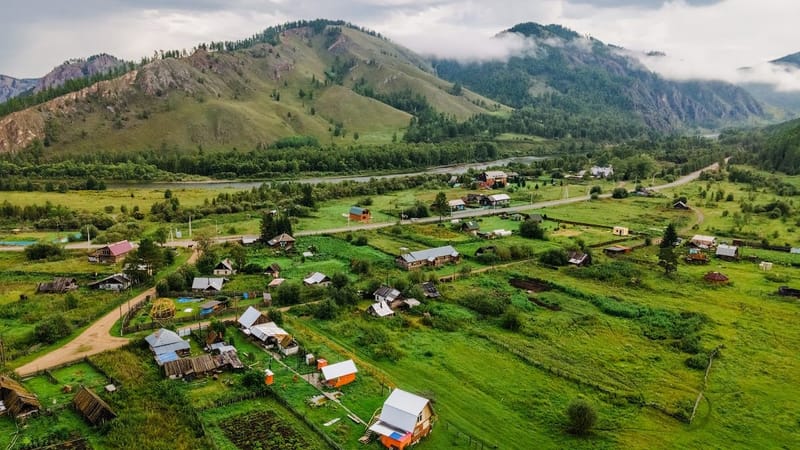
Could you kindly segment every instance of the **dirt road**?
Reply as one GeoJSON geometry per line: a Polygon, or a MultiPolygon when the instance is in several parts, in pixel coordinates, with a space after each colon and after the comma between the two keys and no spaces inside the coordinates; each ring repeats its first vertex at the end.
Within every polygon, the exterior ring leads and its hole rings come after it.
{"type": "MultiPolygon", "coordinates": [[[[155,288],[151,288],[143,292],[102,317],[74,339],[61,347],[50,352],[16,369],[16,373],[22,377],[30,375],[40,370],[51,368],[62,364],[79,360],[87,356],[95,355],[104,351],[118,348],[128,343],[129,339],[121,337],[115,337],[111,335],[112,328],[125,312],[147,299],[147,296],[156,296],[155,288]]],[[[195,262],[199,253],[195,250],[188,260],[189,264],[195,262]]]]}

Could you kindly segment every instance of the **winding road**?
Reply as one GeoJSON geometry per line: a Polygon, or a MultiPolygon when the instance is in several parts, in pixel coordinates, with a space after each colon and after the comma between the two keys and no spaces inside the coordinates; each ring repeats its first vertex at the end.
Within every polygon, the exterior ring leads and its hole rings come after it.
{"type": "MultiPolygon", "coordinates": [[[[120,319],[121,313],[146,300],[148,295],[155,296],[155,289],[151,288],[126,302],[123,306],[110,312],[98,320],[74,339],[63,346],[48,353],[16,369],[17,374],[24,377],[31,374],[108,350],[118,348],[129,342],[126,338],[110,336],[113,325],[120,319]]],[[[590,200],[590,196],[581,196],[503,208],[471,210],[454,213],[451,218],[465,218],[492,215],[504,212],[519,212],[528,210],[576,203],[590,200]]],[[[349,231],[378,229],[395,225],[398,222],[382,222],[330,229],[301,231],[294,234],[298,236],[332,234],[349,231]]],[[[684,176],[673,182],[651,188],[657,191],[681,186],[697,179],[702,171],[717,170],[720,166],[716,163],[684,176]]],[[[414,220],[402,220],[401,224],[433,223],[439,221],[438,216],[414,220]]],[[[194,242],[190,240],[178,240],[166,244],[175,247],[192,247],[194,242]]],[[[80,249],[93,248],[84,243],[68,244],[68,249],[80,249]]],[[[215,239],[219,242],[223,241],[238,240],[242,236],[226,236],[215,239]]],[[[196,259],[198,254],[196,249],[187,261],[192,264],[196,259]]],[[[609,198],[612,194],[602,194],[600,198],[609,198]]]]}

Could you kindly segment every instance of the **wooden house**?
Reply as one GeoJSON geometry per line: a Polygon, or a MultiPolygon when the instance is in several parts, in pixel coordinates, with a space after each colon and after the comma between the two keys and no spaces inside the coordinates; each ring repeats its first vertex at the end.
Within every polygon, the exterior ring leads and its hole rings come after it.
{"type": "Polygon", "coordinates": [[[274,279],[280,277],[281,268],[277,263],[273,263],[269,265],[268,265],[265,270],[264,275],[268,276],[274,279]]]}
{"type": "Polygon", "coordinates": [[[116,413],[112,409],[109,405],[94,392],[82,385],[73,399],[73,406],[77,412],[83,416],[91,425],[100,425],[117,417],[116,413]]]}
{"type": "Polygon", "coordinates": [[[506,173],[502,171],[485,171],[478,175],[478,179],[481,183],[481,187],[492,188],[501,188],[506,186],[508,182],[508,177],[506,173]]]}
{"type": "Polygon", "coordinates": [[[578,251],[570,251],[568,254],[568,263],[577,266],[586,266],[591,264],[591,256],[590,254],[578,251]]]}
{"type": "Polygon", "coordinates": [[[463,199],[455,199],[453,200],[449,200],[448,203],[449,208],[451,212],[456,211],[461,211],[465,209],[466,205],[466,204],[463,199]]]}
{"type": "Polygon", "coordinates": [[[30,416],[38,412],[41,408],[41,404],[36,396],[23,387],[19,382],[6,376],[0,375],[0,403],[2,403],[2,408],[0,408],[0,415],[6,412],[12,417],[20,419],[30,416]]]}
{"type": "Polygon", "coordinates": [[[709,261],[708,256],[703,252],[698,249],[692,248],[689,252],[685,258],[685,261],[690,264],[707,264],[709,261]]]}
{"type": "Polygon", "coordinates": [[[441,295],[433,282],[423,282],[421,286],[424,296],[428,298],[437,298],[441,295]]]}
{"type": "Polygon", "coordinates": [[[631,248],[629,247],[618,245],[613,245],[603,249],[604,254],[612,257],[620,255],[627,254],[631,252],[631,248]]]}
{"type": "Polygon", "coordinates": [[[189,355],[190,347],[189,343],[185,341],[176,333],[168,329],[162,328],[147,336],[145,339],[154,355],[158,364],[161,365],[168,361],[177,359],[181,356],[189,355]]]}
{"type": "Polygon", "coordinates": [[[337,388],[355,381],[357,370],[353,360],[347,360],[338,363],[324,366],[321,368],[322,380],[328,387],[337,388]]]}
{"type": "Polygon", "coordinates": [[[619,226],[614,226],[612,230],[612,234],[616,236],[628,236],[629,234],[629,230],[627,227],[619,226]]]}
{"type": "Polygon", "coordinates": [[[401,299],[402,295],[400,291],[391,287],[385,285],[378,288],[373,294],[374,298],[376,302],[384,302],[390,306],[401,299]]]}
{"type": "Polygon", "coordinates": [[[694,235],[689,242],[689,245],[696,248],[707,249],[714,247],[716,244],[716,239],[714,236],[700,235],[694,235]]]}
{"type": "Polygon", "coordinates": [[[183,358],[167,362],[163,366],[165,376],[172,378],[194,377],[204,375],[227,368],[238,369],[244,368],[244,364],[241,362],[235,349],[228,349],[216,355],[205,354],[188,358],[183,358]]]}
{"type": "Polygon", "coordinates": [[[121,291],[130,288],[132,282],[129,276],[123,273],[118,273],[89,284],[88,287],[92,289],[108,290],[113,291],[121,291]]]}
{"type": "Polygon", "coordinates": [[[231,275],[235,274],[235,270],[234,270],[232,262],[230,259],[226,258],[218,263],[213,270],[213,275],[231,275]]]}
{"type": "Polygon", "coordinates": [[[269,322],[268,317],[254,307],[249,306],[238,320],[238,322],[244,330],[248,330],[253,326],[269,322]]]}
{"type": "Polygon", "coordinates": [[[469,221],[461,224],[461,231],[472,235],[476,235],[480,231],[480,227],[478,223],[474,221],[469,221]]]}
{"type": "Polygon", "coordinates": [[[267,243],[269,247],[275,249],[279,249],[287,251],[293,248],[296,241],[297,240],[287,233],[282,233],[282,234],[271,239],[267,243]]]}
{"type": "Polygon", "coordinates": [[[59,277],[54,277],[53,281],[40,283],[37,286],[37,293],[64,293],[78,289],[77,281],[75,278],[59,277]]]}
{"type": "Polygon", "coordinates": [[[320,272],[314,272],[307,277],[303,279],[303,283],[308,286],[316,285],[325,286],[329,285],[331,281],[328,276],[320,272]]]}
{"type": "Polygon", "coordinates": [[[380,436],[381,443],[387,448],[395,450],[403,450],[407,447],[417,443],[421,439],[430,434],[435,417],[430,400],[396,388],[384,403],[377,421],[368,428],[380,436]]]}
{"type": "Polygon", "coordinates": [[[672,204],[673,209],[682,210],[688,210],[690,209],[686,202],[682,200],[678,200],[672,204]]]}
{"type": "Polygon", "coordinates": [[[715,255],[719,258],[725,260],[730,261],[734,261],[739,259],[740,255],[739,247],[731,245],[724,244],[720,244],[716,249],[715,255]]]}
{"type": "Polygon", "coordinates": [[[225,279],[223,278],[195,277],[192,284],[192,291],[199,292],[203,292],[216,293],[221,291],[223,287],[225,279]]]}
{"type": "Polygon", "coordinates": [[[349,211],[348,220],[352,221],[365,223],[371,221],[371,213],[369,209],[363,208],[356,206],[352,206],[349,211]]]}
{"type": "Polygon", "coordinates": [[[461,199],[468,205],[485,205],[487,196],[483,194],[473,193],[469,193],[461,199]]]}
{"type": "Polygon", "coordinates": [[[495,208],[508,206],[511,197],[507,194],[495,194],[487,196],[488,206],[495,208]]]}
{"type": "Polygon", "coordinates": [[[89,256],[89,262],[106,263],[116,263],[121,261],[126,257],[128,253],[134,249],[133,245],[128,240],[124,240],[111,244],[107,245],[98,249],[89,256]]]}
{"type": "Polygon", "coordinates": [[[460,259],[460,254],[450,245],[441,247],[423,250],[404,254],[396,258],[396,263],[402,268],[406,270],[411,270],[426,266],[433,267],[440,267],[448,263],[458,263],[460,259]]]}

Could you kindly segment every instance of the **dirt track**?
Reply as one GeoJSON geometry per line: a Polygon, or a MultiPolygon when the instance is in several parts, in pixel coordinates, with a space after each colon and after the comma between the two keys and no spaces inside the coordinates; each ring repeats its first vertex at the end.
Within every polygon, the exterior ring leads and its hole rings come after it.
{"type": "MultiPolygon", "coordinates": [[[[111,331],[114,325],[126,311],[141,302],[145,301],[148,295],[155,296],[155,289],[151,288],[138,295],[99,319],[74,339],[61,347],[50,352],[16,369],[17,374],[24,377],[32,374],[40,370],[51,368],[62,364],[79,360],[87,356],[98,354],[104,351],[118,348],[130,342],[127,338],[111,336],[111,331]]],[[[187,262],[193,263],[199,255],[194,251],[187,262]]]]}

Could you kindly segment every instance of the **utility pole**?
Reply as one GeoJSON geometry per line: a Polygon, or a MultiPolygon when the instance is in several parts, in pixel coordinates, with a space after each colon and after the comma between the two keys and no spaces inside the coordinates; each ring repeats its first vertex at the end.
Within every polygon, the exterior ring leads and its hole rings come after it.
{"type": "Polygon", "coordinates": [[[87,224],[87,250],[90,249],[90,231],[89,224],[87,224]]]}
{"type": "Polygon", "coordinates": [[[192,216],[190,213],[189,220],[189,236],[191,240],[192,234],[192,216]]]}

